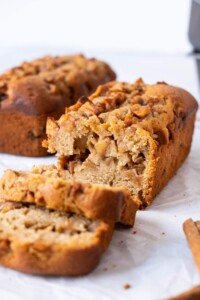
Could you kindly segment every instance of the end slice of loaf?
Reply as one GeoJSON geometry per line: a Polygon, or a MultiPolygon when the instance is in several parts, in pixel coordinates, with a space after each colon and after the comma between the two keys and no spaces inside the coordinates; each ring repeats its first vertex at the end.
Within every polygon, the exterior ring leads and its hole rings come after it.
{"type": "Polygon", "coordinates": [[[65,114],[57,121],[48,118],[47,127],[47,133],[48,139],[44,142],[44,146],[48,147],[48,151],[52,153],[56,152],[60,159],[60,167],[65,170],[67,176],[74,180],[104,184],[108,183],[112,186],[126,186],[132,195],[138,199],[138,203],[143,208],[151,203],[153,199],[169,181],[188,155],[191,145],[196,111],[198,107],[196,100],[185,90],[162,83],[151,85],[145,84],[141,79],[132,84],[121,82],[112,82],[101,86],[89,97],[81,98],[77,104],[67,109],[65,114]]]}
{"type": "Polygon", "coordinates": [[[6,170],[0,181],[0,198],[3,200],[9,200],[22,202],[33,203],[50,209],[59,210],[76,213],[76,214],[85,216],[88,218],[105,220],[115,222],[120,222],[130,226],[134,224],[137,208],[136,203],[133,202],[130,194],[126,188],[112,188],[108,185],[99,185],[70,181],[64,178],[64,172],[60,171],[55,167],[50,167],[35,167],[32,172],[6,170]]]}
{"type": "Polygon", "coordinates": [[[7,201],[0,204],[0,265],[27,273],[46,275],[70,275],[74,276],[83,275],[92,271],[98,264],[103,253],[106,249],[111,239],[113,228],[113,224],[108,224],[102,221],[92,220],[73,214],[69,214],[59,211],[53,211],[33,205],[7,201]]]}

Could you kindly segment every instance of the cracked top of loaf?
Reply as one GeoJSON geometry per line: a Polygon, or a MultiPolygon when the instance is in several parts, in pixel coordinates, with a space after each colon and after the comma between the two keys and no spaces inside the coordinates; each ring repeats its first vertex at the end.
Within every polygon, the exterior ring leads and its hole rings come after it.
{"type": "Polygon", "coordinates": [[[87,60],[83,55],[72,55],[70,56],[46,56],[40,59],[35,60],[31,62],[25,62],[20,65],[9,70],[0,75],[0,109],[3,111],[14,111],[18,110],[25,113],[33,115],[38,115],[50,113],[55,110],[60,110],[60,107],[71,105],[82,95],[89,95],[95,90],[98,85],[115,79],[115,74],[111,68],[105,63],[92,58],[87,60]]]}
{"type": "MultiPolygon", "coordinates": [[[[80,154],[84,141],[81,140],[82,145],[79,145],[79,137],[85,135],[89,134],[89,128],[93,130],[96,134],[108,139],[114,135],[114,139],[119,137],[119,135],[123,136],[124,129],[128,129],[134,132],[138,127],[148,132],[158,145],[166,144],[172,139],[175,132],[181,125],[190,113],[197,109],[197,102],[188,92],[180,88],[174,87],[162,82],[152,85],[145,84],[142,79],[138,79],[135,83],[131,84],[123,82],[111,82],[98,87],[95,93],[88,97],[81,97],[77,103],[73,106],[66,108],[66,113],[57,121],[49,119],[47,123],[47,132],[48,140],[43,143],[51,153],[57,152],[61,155],[67,155],[80,154]],[[68,134],[73,136],[74,144],[66,144],[61,138],[62,133],[65,138],[68,134]]],[[[117,149],[123,148],[124,152],[126,147],[125,136],[117,149]]],[[[100,147],[103,152],[103,146],[100,147]]],[[[96,147],[98,150],[98,143],[96,147]]]]}

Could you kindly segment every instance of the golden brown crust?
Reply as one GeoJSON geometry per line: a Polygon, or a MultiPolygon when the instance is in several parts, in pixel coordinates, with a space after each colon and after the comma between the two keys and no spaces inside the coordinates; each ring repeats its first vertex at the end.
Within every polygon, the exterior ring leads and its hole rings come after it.
{"type": "Polygon", "coordinates": [[[122,222],[127,225],[132,226],[135,220],[135,216],[137,209],[136,204],[133,202],[129,193],[125,188],[117,188],[113,189],[108,186],[93,185],[84,183],[67,181],[59,170],[55,168],[52,170],[44,169],[42,173],[41,168],[39,172],[36,169],[32,172],[24,172],[20,171],[6,170],[0,181],[0,198],[3,200],[8,200],[31,203],[51,209],[72,212],[77,214],[84,215],[88,218],[105,220],[115,222],[122,222]]]}
{"type": "Polygon", "coordinates": [[[39,239],[33,242],[20,240],[11,234],[4,237],[2,231],[0,235],[0,265],[14,269],[22,272],[39,275],[51,275],[78,276],[86,274],[92,271],[98,264],[103,253],[107,248],[111,239],[113,231],[113,224],[101,222],[97,229],[93,234],[93,240],[89,242],[74,241],[61,243],[51,242],[45,242],[39,239]]]}
{"type": "Polygon", "coordinates": [[[102,255],[102,249],[107,247],[111,239],[112,233],[111,235],[112,230],[104,228],[95,242],[87,247],[74,248],[66,247],[43,245],[37,246],[37,244],[27,244],[14,243],[8,239],[0,239],[0,265],[7,267],[23,272],[32,274],[43,275],[77,276],[84,275],[92,271],[98,264],[102,255]],[[48,253],[48,260],[43,261],[42,257],[46,255],[48,253]]]}
{"type": "Polygon", "coordinates": [[[151,85],[145,84],[141,79],[132,84],[113,82],[101,86],[88,98],[81,99],[77,104],[66,109],[66,113],[57,121],[49,119],[47,123],[47,134],[48,138],[44,143],[50,153],[56,152],[60,158],[60,167],[65,170],[69,177],[96,183],[104,183],[108,181],[112,186],[127,186],[132,194],[137,198],[142,208],[150,204],[154,198],[168,182],[175,173],[187,156],[191,146],[195,117],[198,106],[196,100],[185,90],[162,83],[151,85]]]}
{"type": "Polygon", "coordinates": [[[93,58],[87,59],[81,54],[76,55],[54,56],[45,56],[39,59],[34,60],[30,62],[23,62],[20,66],[12,68],[6,71],[0,75],[0,79],[1,97],[4,92],[4,96],[9,87],[9,83],[17,81],[20,79],[30,76],[41,75],[49,84],[53,79],[57,79],[57,77],[62,77],[58,79],[63,81],[62,75],[62,71],[66,74],[70,73],[74,69],[78,69],[80,70],[86,66],[87,66],[86,70],[89,72],[90,70],[93,74],[93,77],[88,78],[88,90],[90,85],[95,85],[94,83],[95,79],[100,78],[105,82],[109,81],[115,78],[115,74],[108,64],[104,63],[93,58]],[[56,73],[49,73],[54,72],[56,73]]]}
{"type": "Polygon", "coordinates": [[[200,285],[199,285],[197,286],[196,286],[189,290],[177,296],[171,298],[168,300],[199,300],[200,298],[200,285]]]}
{"type": "Polygon", "coordinates": [[[149,200],[149,205],[152,201],[152,200],[162,189],[175,174],[178,169],[182,164],[187,157],[189,153],[192,142],[192,138],[193,134],[195,119],[195,112],[189,114],[185,121],[176,133],[173,139],[169,144],[164,146],[160,148],[157,155],[158,159],[156,165],[156,170],[151,192],[149,200]]]}
{"type": "Polygon", "coordinates": [[[199,269],[200,272],[200,221],[197,221],[195,222],[191,219],[189,219],[184,222],[183,227],[187,240],[191,250],[196,264],[198,269],[199,269]]]}
{"type": "Polygon", "coordinates": [[[99,84],[115,79],[115,75],[111,68],[103,62],[93,59],[87,59],[82,55],[73,55],[75,56],[46,57],[30,62],[23,63],[21,66],[13,68],[0,75],[0,120],[1,124],[0,137],[0,152],[30,156],[40,156],[47,155],[47,151],[42,147],[41,143],[45,136],[46,120],[48,116],[58,118],[64,111],[66,106],[73,104],[80,96],[91,94],[99,84]],[[17,133],[14,128],[18,128],[17,133]]]}

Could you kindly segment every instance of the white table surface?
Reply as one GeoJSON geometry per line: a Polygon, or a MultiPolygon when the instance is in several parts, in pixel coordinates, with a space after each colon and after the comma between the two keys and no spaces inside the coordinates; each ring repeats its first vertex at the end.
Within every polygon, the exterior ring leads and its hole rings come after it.
{"type": "MultiPolygon", "coordinates": [[[[199,158],[200,142],[200,120],[198,116],[192,149],[188,158],[177,174],[155,200],[151,206],[144,211],[138,212],[134,228],[127,230],[116,230],[110,246],[95,271],[89,275],[79,278],[57,278],[39,277],[23,274],[4,268],[0,268],[0,299],[4,300],[33,299],[53,299],[88,300],[93,299],[98,300],[120,300],[124,299],[149,300],[166,299],[171,296],[190,288],[199,282],[199,276],[182,230],[182,222],[191,216],[195,220],[200,218],[200,186],[199,182],[200,174],[200,162],[199,158]],[[127,290],[123,288],[124,284],[129,284],[132,286],[127,290]]],[[[199,98],[199,90],[196,64],[192,57],[183,55],[149,55],[105,53],[91,52],[89,54],[108,61],[117,72],[119,80],[132,82],[139,77],[143,77],[146,82],[151,83],[158,81],[165,81],[171,84],[183,87],[192,93],[195,97],[199,98]]],[[[38,49],[0,48],[0,72],[26,59],[31,59],[47,53],[57,54],[70,52],[65,49],[58,50],[45,47],[38,49]]],[[[56,161],[55,157],[34,159],[0,154],[0,174],[5,168],[20,169],[30,169],[33,164],[48,164],[56,161]]]]}

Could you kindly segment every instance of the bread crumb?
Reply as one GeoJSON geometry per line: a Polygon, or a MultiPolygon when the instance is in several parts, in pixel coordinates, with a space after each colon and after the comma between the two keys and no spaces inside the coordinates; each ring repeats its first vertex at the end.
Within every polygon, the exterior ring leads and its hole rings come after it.
{"type": "Polygon", "coordinates": [[[118,266],[115,264],[113,264],[112,267],[115,268],[118,266]]]}
{"type": "Polygon", "coordinates": [[[162,235],[165,235],[165,232],[162,232],[162,235]]]}
{"type": "Polygon", "coordinates": [[[121,245],[124,241],[122,240],[120,241],[121,245]]]}
{"type": "Polygon", "coordinates": [[[126,284],[122,287],[124,287],[124,289],[128,289],[132,287],[131,286],[130,284],[126,284]]]}
{"type": "Polygon", "coordinates": [[[136,234],[136,231],[133,231],[132,234],[136,234]]]}
{"type": "Polygon", "coordinates": [[[105,268],[104,267],[103,271],[107,271],[109,269],[105,268]]]}

